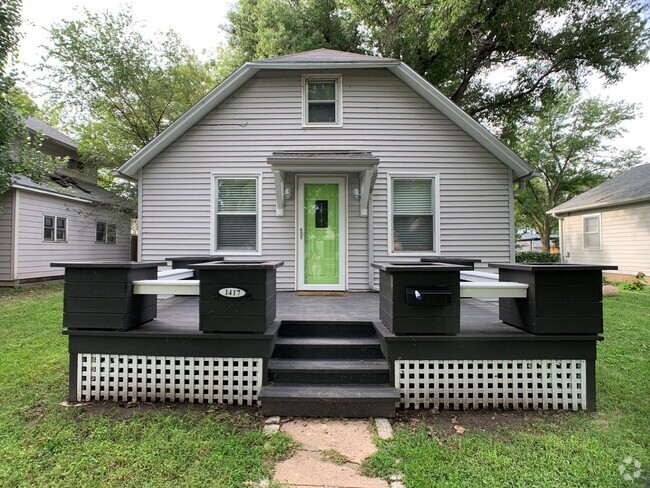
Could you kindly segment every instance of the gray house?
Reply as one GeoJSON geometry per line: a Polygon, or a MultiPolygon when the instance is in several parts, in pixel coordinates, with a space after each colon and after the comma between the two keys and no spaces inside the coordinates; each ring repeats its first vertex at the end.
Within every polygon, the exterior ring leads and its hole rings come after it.
{"type": "Polygon", "coordinates": [[[406,262],[428,256],[461,256],[496,262],[514,261],[513,185],[532,176],[532,168],[404,63],[396,60],[322,49],[245,64],[122,166],[120,172],[139,181],[139,260],[158,261],[172,255],[217,255],[241,261],[278,260],[286,264],[278,270],[278,290],[364,291],[377,288],[378,275],[370,263],[406,262]]]}
{"type": "Polygon", "coordinates": [[[76,144],[72,139],[49,125],[35,118],[29,118],[26,122],[27,130],[44,138],[40,149],[45,153],[53,156],[67,158],[67,165],[61,168],[45,182],[37,183],[25,177],[17,177],[10,190],[0,196],[0,286],[12,286],[21,283],[62,277],[62,269],[49,267],[52,261],[63,260],[128,260],[130,255],[131,213],[128,203],[97,185],[97,169],[80,161],[76,144]]]}
{"type": "Polygon", "coordinates": [[[569,263],[590,263],[617,264],[621,275],[635,275],[641,271],[650,276],[650,163],[636,167],[548,211],[560,221],[560,240],[563,259],[569,263]]]}

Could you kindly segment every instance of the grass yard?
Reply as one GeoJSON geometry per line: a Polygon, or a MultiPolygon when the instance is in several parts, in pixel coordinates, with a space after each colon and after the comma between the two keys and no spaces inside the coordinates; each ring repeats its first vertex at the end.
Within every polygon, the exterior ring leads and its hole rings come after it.
{"type": "MultiPolygon", "coordinates": [[[[269,477],[273,462],[288,456],[294,445],[283,435],[264,437],[256,410],[195,406],[138,405],[133,408],[114,405],[64,408],[59,404],[66,397],[67,371],[66,338],[60,334],[61,310],[61,286],[53,285],[22,290],[0,290],[0,486],[176,486],[244,487],[247,482],[269,477]]],[[[385,477],[399,473],[408,487],[461,486],[583,487],[646,486],[650,467],[650,292],[643,293],[626,292],[605,301],[605,341],[599,345],[597,368],[598,413],[422,413],[402,417],[393,440],[380,442],[380,451],[364,464],[368,474],[385,477]],[[625,481],[618,470],[627,456],[641,461],[642,476],[636,481],[625,481]],[[454,427],[466,428],[462,435],[454,427]]]]}
{"type": "Polygon", "coordinates": [[[145,405],[128,408],[117,406],[65,408],[59,405],[66,396],[67,372],[67,340],[61,333],[62,300],[61,285],[21,290],[0,290],[0,486],[135,486],[139,487],[192,486],[243,487],[246,482],[268,478],[274,461],[288,456],[293,446],[288,437],[283,435],[267,437],[262,434],[259,417],[254,409],[223,410],[218,407],[154,406],[145,405]]]}
{"type": "MultiPolygon", "coordinates": [[[[398,423],[394,440],[380,443],[380,451],[366,463],[366,472],[383,478],[400,472],[406,486],[414,488],[467,486],[574,487],[617,487],[648,486],[650,478],[650,286],[642,293],[624,292],[618,297],[605,299],[605,341],[599,344],[597,366],[597,413],[501,414],[431,414],[398,423]],[[641,462],[641,478],[632,481],[625,480],[618,469],[628,456],[641,462]],[[455,432],[454,425],[466,428],[462,435],[455,432]]],[[[630,474],[635,470],[628,465],[624,465],[630,474]]]]}

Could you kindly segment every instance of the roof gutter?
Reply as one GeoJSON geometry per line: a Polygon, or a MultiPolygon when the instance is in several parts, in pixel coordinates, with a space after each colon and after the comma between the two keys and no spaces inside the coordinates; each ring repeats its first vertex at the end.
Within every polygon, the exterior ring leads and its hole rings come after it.
{"type": "Polygon", "coordinates": [[[560,215],[568,214],[568,213],[601,208],[606,208],[629,204],[646,201],[650,201],[650,197],[646,196],[642,196],[644,197],[639,197],[619,200],[615,202],[605,203],[598,203],[587,205],[567,208],[558,211],[554,209],[547,211],[547,213],[556,218],[561,218],[557,216],[560,215]]]}
{"type": "Polygon", "coordinates": [[[526,181],[541,176],[541,173],[535,170],[534,170],[529,173],[518,177],[513,179],[513,183],[517,183],[517,187],[513,191],[513,195],[516,195],[520,193],[524,190],[526,185],[526,181]]]}

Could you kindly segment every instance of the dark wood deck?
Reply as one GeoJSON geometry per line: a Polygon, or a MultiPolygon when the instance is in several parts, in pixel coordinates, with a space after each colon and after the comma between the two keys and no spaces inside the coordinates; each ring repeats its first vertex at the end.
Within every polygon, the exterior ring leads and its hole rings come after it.
{"type": "MultiPolygon", "coordinates": [[[[358,321],[379,322],[379,293],[348,293],[341,297],[319,296],[300,296],[292,292],[278,292],[277,297],[277,320],[304,321],[358,321]]],[[[126,333],[131,334],[151,333],[156,334],[199,334],[198,324],[199,318],[197,297],[173,297],[158,301],[158,315],[156,319],[126,333]]],[[[461,335],[504,336],[514,336],[521,338],[534,335],[502,323],[498,318],[498,309],[496,305],[473,299],[463,299],[461,309],[461,335]]]]}

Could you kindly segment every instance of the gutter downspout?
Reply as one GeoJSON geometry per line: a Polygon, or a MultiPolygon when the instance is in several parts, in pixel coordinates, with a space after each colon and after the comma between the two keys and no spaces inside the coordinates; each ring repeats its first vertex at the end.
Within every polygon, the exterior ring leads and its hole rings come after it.
{"type": "Polygon", "coordinates": [[[541,176],[541,173],[535,170],[527,174],[514,179],[513,178],[513,183],[517,183],[517,187],[513,191],[513,195],[516,195],[522,192],[525,188],[525,184],[527,180],[537,177],[541,176]]]}
{"type": "Polygon", "coordinates": [[[373,205],[372,194],[370,194],[368,204],[368,215],[367,219],[368,223],[368,285],[371,291],[378,292],[380,291],[378,287],[374,285],[374,268],[372,267],[372,263],[374,259],[374,240],[373,217],[373,205]]]}

